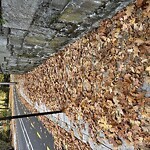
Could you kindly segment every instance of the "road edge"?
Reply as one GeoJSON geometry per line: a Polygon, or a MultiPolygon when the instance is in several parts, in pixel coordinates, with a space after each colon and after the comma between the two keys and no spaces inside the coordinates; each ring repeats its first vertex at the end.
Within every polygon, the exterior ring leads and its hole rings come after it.
{"type": "MultiPolygon", "coordinates": [[[[12,145],[14,149],[15,150],[19,150],[17,149],[16,134],[16,124],[14,119],[12,119],[11,122],[10,128],[12,135],[12,145]]],[[[9,98],[10,105],[12,116],[16,115],[15,114],[14,109],[14,89],[13,91],[14,87],[13,86],[15,85],[10,85],[9,98]]],[[[14,80],[14,75],[10,75],[10,81],[13,82],[14,80]]]]}

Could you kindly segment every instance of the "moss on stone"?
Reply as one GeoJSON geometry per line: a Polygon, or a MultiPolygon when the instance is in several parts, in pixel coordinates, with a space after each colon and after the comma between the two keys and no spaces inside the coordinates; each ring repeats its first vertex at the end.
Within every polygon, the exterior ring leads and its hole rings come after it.
{"type": "Polygon", "coordinates": [[[16,55],[19,57],[28,58],[34,58],[36,56],[32,54],[22,53],[24,54],[20,54],[16,55]]]}
{"type": "Polygon", "coordinates": [[[46,44],[46,40],[42,37],[27,37],[26,36],[25,41],[27,44],[36,45],[44,46],[46,44]]]}
{"type": "Polygon", "coordinates": [[[82,22],[84,17],[86,17],[86,14],[80,9],[75,9],[71,6],[67,8],[66,9],[60,17],[59,20],[62,21],[67,22],[78,23],[82,22]]]}
{"type": "Polygon", "coordinates": [[[54,39],[49,42],[49,46],[53,49],[58,48],[66,42],[68,41],[68,38],[64,37],[55,37],[54,39]]]}

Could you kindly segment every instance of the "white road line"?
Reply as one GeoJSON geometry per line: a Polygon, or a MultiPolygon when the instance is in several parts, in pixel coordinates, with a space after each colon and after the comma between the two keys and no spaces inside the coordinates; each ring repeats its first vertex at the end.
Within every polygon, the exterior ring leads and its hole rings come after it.
{"type": "MultiPolygon", "coordinates": [[[[15,139],[17,144],[16,144],[14,149],[17,150],[20,150],[20,146],[18,142],[19,141],[15,139]],[[18,145],[18,149],[17,148],[18,145]]],[[[18,137],[18,133],[17,130],[18,132],[17,127],[17,123],[16,125],[16,137],[18,137]]]]}
{"type": "Polygon", "coordinates": [[[26,129],[24,124],[22,120],[23,119],[20,119],[24,128],[25,132],[26,132],[26,135],[28,139],[29,143],[31,147],[32,148],[28,150],[34,150],[30,139],[26,129]]]}
{"type": "Polygon", "coordinates": [[[28,143],[27,139],[25,135],[24,128],[23,130],[22,124],[19,118],[19,122],[23,133],[23,135],[25,139],[25,141],[29,150],[30,150],[30,147],[28,143]]]}
{"type": "MultiPolygon", "coordinates": [[[[15,99],[16,99],[15,90],[14,91],[14,99],[15,109],[16,107],[15,111],[15,115],[17,115],[17,106],[16,108],[17,103],[15,99]]],[[[15,146],[15,150],[21,150],[19,142],[19,138],[16,139],[17,145],[15,146]],[[17,141],[17,139],[18,139],[18,140],[17,141]]],[[[16,125],[16,137],[18,137],[18,128],[16,120],[14,120],[14,121],[16,125]]]]}
{"type": "MultiPolygon", "coordinates": [[[[23,132],[24,137],[28,148],[29,150],[34,150],[30,139],[24,124],[22,120],[23,119],[19,119],[19,121],[21,128],[23,132]],[[25,137],[25,135],[26,135],[26,136],[25,137]],[[29,141],[29,142],[28,143],[28,141],[29,141]],[[31,146],[31,149],[30,148],[31,146]]],[[[19,116],[20,114],[20,112],[19,111],[17,101],[16,103],[16,107],[18,114],[19,116]]],[[[16,100],[16,95],[15,98],[16,100]]]]}
{"type": "MultiPolygon", "coordinates": [[[[30,148],[26,137],[25,134],[22,124],[19,118],[18,120],[20,124],[20,126],[22,130],[25,141],[27,145],[28,149],[30,148]]],[[[16,106],[17,114],[20,115],[19,109],[18,108],[17,101],[14,102],[16,103],[16,106]]],[[[19,148],[20,150],[20,146],[18,141],[19,148]]],[[[16,96],[15,95],[15,99],[16,100],[16,96]]]]}

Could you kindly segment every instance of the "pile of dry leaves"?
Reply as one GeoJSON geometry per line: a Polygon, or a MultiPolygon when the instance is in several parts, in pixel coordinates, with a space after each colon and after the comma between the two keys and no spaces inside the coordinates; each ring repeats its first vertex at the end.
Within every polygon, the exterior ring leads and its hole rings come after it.
{"type": "MultiPolygon", "coordinates": [[[[34,101],[40,100],[47,105],[46,106],[52,110],[58,110],[65,107],[65,112],[71,119],[75,121],[79,118],[86,120],[90,125],[90,133],[96,143],[100,142],[101,140],[97,133],[102,130],[103,130],[110,142],[117,146],[122,144],[121,137],[136,147],[148,147],[150,142],[149,129],[150,131],[149,120],[150,106],[149,99],[141,89],[144,80],[150,85],[150,69],[149,62],[150,58],[149,54],[150,46],[150,1],[138,1],[137,3],[129,6],[124,10],[120,12],[111,19],[104,20],[101,24],[99,28],[86,35],[74,43],[68,46],[62,51],[54,56],[49,58],[45,63],[27,74],[19,76],[19,79],[24,79],[24,87],[29,98],[34,101]]],[[[66,136],[66,144],[72,144],[67,132],[63,131],[56,136],[58,146],[66,136]]]]}

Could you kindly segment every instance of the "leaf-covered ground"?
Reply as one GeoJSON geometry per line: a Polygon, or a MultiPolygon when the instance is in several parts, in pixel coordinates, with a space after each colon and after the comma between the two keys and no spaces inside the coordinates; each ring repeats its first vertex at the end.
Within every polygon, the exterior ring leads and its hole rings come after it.
{"type": "MultiPolygon", "coordinates": [[[[145,82],[149,90],[150,82],[150,12],[150,1],[139,0],[134,4],[130,5],[116,15],[111,19],[104,20],[101,24],[99,28],[94,30],[72,44],[63,49],[61,52],[51,57],[43,64],[32,71],[24,75],[18,76],[18,80],[24,81],[25,92],[32,101],[42,101],[51,110],[57,110],[65,108],[65,112],[71,119],[75,121],[79,118],[83,119],[90,124],[90,133],[96,143],[101,142],[101,140],[97,133],[102,130],[104,131],[105,135],[114,146],[122,145],[122,138],[134,145],[136,150],[138,147],[145,149],[150,147],[150,128],[149,124],[150,118],[150,106],[149,91],[143,91],[142,87],[145,82]]],[[[44,122],[54,135],[56,144],[59,146],[63,143],[68,146],[68,149],[89,149],[89,146],[84,144],[62,129],[45,118],[41,117],[44,122]],[[54,125],[50,127],[49,123],[54,125]]]]}

